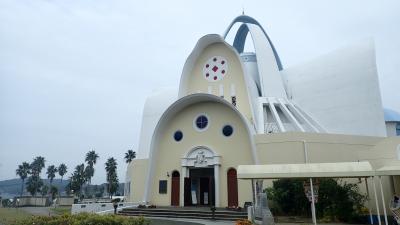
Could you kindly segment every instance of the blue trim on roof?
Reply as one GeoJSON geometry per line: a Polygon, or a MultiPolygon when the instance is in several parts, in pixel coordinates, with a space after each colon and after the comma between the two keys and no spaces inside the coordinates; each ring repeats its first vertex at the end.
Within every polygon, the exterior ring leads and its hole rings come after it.
{"type": "Polygon", "coordinates": [[[386,122],[400,122],[400,113],[393,110],[392,109],[384,108],[384,117],[386,122]]]}

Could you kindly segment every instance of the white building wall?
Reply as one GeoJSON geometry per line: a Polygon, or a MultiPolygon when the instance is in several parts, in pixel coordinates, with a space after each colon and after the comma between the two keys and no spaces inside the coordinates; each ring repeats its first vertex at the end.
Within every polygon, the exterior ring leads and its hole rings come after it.
{"type": "Polygon", "coordinates": [[[334,52],[320,57],[308,63],[281,71],[287,83],[288,93],[290,98],[316,121],[330,133],[361,135],[372,136],[386,136],[386,131],[379,87],[379,83],[377,73],[374,48],[372,41],[365,41],[354,46],[338,50],[334,52]]]}
{"type": "Polygon", "coordinates": [[[389,137],[398,135],[396,133],[396,127],[397,123],[395,122],[386,122],[386,126],[387,136],[389,137]]]}
{"type": "Polygon", "coordinates": [[[150,145],[155,128],[161,116],[164,112],[173,102],[177,100],[177,88],[165,88],[158,91],[154,92],[154,94],[147,98],[144,108],[143,112],[141,129],[138,149],[137,156],[138,159],[149,158],[149,153],[150,145]]]}

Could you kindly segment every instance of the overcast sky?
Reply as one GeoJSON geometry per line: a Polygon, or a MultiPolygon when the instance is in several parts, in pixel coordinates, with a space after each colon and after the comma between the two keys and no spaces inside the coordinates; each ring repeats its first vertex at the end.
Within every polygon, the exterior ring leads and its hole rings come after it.
{"type": "Polygon", "coordinates": [[[137,150],[141,121],[141,116],[145,99],[152,91],[162,87],[178,86],[181,72],[185,60],[200,37],[210,33],[222,34],[232,19],[241,13],[243,8],[247,14],[257,19],[264,26],[278,52],[285,68],[307,61],[336,49],[371,37],[375,40],[379,78],[384,106],[400,111],[400,1],[375,1],[362,0],[324,1],[319,0],[311,1],[213,1],[209,0],[195,1],[181,1],[81,0],[0,0],[0,180],[15,178],[15,170],[22,161],[30,161],[38,155],[46,157],[46,165],[66,163],[69,168],[68,175],[76,165],[83,162],[85,153],[94,148],[101,158],[95,168],[93,183],[105,182],[104,162],[109,157],[117,157],[120,181],[124,181],[126,165],[122,157],[128,149],[137,150]]]}

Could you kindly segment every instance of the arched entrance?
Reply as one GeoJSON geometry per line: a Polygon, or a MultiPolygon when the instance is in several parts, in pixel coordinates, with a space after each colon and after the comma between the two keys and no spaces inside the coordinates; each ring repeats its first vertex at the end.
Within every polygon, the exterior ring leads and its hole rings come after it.
{"type": "Polygon", "coordinates": [[[210,149],[204,146],[198,146],[189,151],[182,159],[181,163],[182,167],[181,190],[181,206],[190,206],[194,205],[198,206],[203,205],[214,205],[219,208],[219,178],[220,156],[210,149]]]}
{"type": "Polygon", "coordinates": [[[174,171],[172,174],[171,191],[171,205],[174,206],[179,206],[180,187],[180,175],[178,171],[174,171]]]}
{"type": "Polygon", "coordinates": [[[230,207],[234,206],[234,207],[238,206],[238,188],[237,177],[237,173],[236,169],[232,168],[228,170],[227,175],[227,180],[228,198],[228,207],[230,207]]]}

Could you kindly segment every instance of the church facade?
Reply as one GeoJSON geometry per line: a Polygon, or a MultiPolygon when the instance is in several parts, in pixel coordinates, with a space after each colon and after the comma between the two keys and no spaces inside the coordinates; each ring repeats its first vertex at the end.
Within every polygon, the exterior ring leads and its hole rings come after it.
{"type": "MultiPolygon", "coordinates": [[[[179,90],[163,89],[148,98],[144,107],[138,157],[128,165],[126,177],[126,195],[129,201],[164,206],[214,205],[218,207],[230,207],[243,206],[245,202],[252,202],[252,183],[237,179],[236,170],[239,165],[318,162],[342,162],[369,161],[375,167],[398,164],[400,157],[400,137],[387,137],[385,122],[377,73],[373,43],[367,41],[333,52],[301,65],[290,68],[283,68],[279,56],[265,30],[256,20],[243,14],[234,19],[223,36],[212,34],[206,35],[200,39],[186,60],[181,77],[179,90]],[[236,23],[240,24],[232,44],[225,41],[226,37],[236,23]],[[252,40],[255,52],[243,52],[248,36],[252,40]]],[[[395,193],[400,193],[400,178],[387,176],[384,180],[384,190],[388,197],[395,193]]]]}

